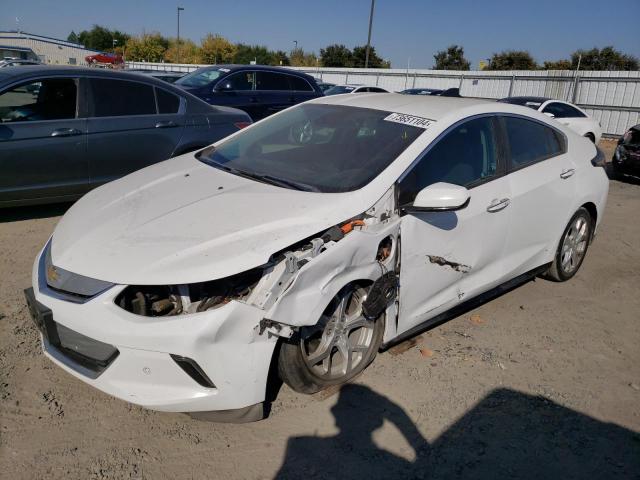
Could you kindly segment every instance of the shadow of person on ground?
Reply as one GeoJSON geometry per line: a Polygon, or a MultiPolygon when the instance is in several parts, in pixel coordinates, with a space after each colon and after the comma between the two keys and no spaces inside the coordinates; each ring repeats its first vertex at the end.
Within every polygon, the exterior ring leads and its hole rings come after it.
{"type": "Polygon", "coordinates": [[[330,437],[318,437],[312,436],[291,438],[288,442],[284,463],[275,478],[280,479],[353,479],[360,478],[369,480],[399,478],[408,479],[415,464],[375,445],[372,436],[373,432],[381,427],[384,420],[393,423],[403,435],[414,450],[417,457],[424,454],[423,450],[428,447],[427,443],[403,409],[385,397],[362,385],[347,384],[340,391],[338,401],[331,410],[340,433],[330,437]]]}
{"type": "Polygon", "coordinates": [[[73,202],[68,202],[64,203],[60,203],[40,205],[31,206],[9,207],[0,209],[0,223],[6,223],[16,221],[54,217],[64,215],[68,209],[72,206],[73,202]]]}
{"type": "Polygon", "coordinates": [[[337,403],[331,410],[340,431],[337,435],[328,437],[294,437],[289,440],[283,464],[276,479],[367,479],[499,479],[506,478],[529,479],[576,479],[595,478],[637,479],[640,472],[640,435],[617,425],[602,422],[557,404],[543,397],[529,395],[506,389],[494,390],[429,445],[403,409],[385,397],[364,386],[348,385],[342,389],[337,403]],[[382,426],[384,419],[395,425],[415,452],[415,461],[406,460],[373,443],[372,433],[382,426]]]}

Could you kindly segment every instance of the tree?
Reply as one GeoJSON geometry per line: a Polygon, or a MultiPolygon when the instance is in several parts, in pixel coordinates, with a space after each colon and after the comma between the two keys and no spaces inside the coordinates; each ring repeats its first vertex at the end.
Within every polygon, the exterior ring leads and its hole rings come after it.
{"type": "Polygon", "coordinates": [[[353,67],[352,51],[342,44],[333,44],[335,45],[330,45],[325,48],[320,50],[320,56],[323,67],[353,67]]]}
{"type": "Polygon", "coordinates": [[[67,41],[78,44],[79,43],[80,43],[78,36],[73,30],[68,36],[67,39],[67,41]]]}
{"type": "Polygon", "coordinates": [[[78,42],[87,48],[101,51],[112,50],[114,46],[114,39],[117,46],[124,46],[131,36],[117,30],[109,30],[108,28],[97,25],[94,25],[91,30],[87,31],[85,30],[76,35],[78,42]]]}
{"type": "Polygon", "coordinates": [[[571,58],[571,69],[577,68],[578,60],[581,55],[580,66],[580,70],[624,70],[626,71],[639,69],[639,63],[637,58],[631,55],[624,54],[616,50],[611,46],[607,46],[601,49],[593,48],[590,50],[578,50],[572,53],[571,58]]]}
{"type": "Polygon", "coordinates": [[[271,65],[275,63],[274,52],[270,51],[266,46],[256,45],[248,45],[240,43],[236,45],[237,49],[233,62],[240,64],[248,64],[255,60],[257,64],[264,65],[271,65]]]}
{"type": "Polygon", "coordinates": [[[281,50],[272,53],[272,60],[271,65],[282,66],[286,66],[290,65],[290,59],[286,52],[285,52],[281,50]]]}
{"type": "Polygon", "coordinates": [[[538,68],[535,61],[528,51],[521,51],[511,50],[509,51],[505,51],[498,53],[494,53],[486,70],[534,70],[538,68]]]}
{"type": "Polygon", "coordinates": [[[570,60],[561,59],[556,61],[545,61],[543,69],[547,70],[572,70],[572,64],[570,60]]]}
{"type": "Polygon", "coordinates": [[[180,48],[178,49],[177,38],[171,38],[168,42],[168,47],[164,54],[164,61],[171,63],[176,63],[195,64],[202,63],[201,56],[201,50],[194,42],[188,39],[180,39],[180,48]]]}
{"type": "Polygon", "coordinates": [[[202,63],[209,64],[221,64],[233,62],[237,52],[237,47],[225,38],[217,34],[214,35],[209,33],[201,40],[200,55],[202,63]]]}
{"type": "Polygon", "coordinates": [[[159,33],[145,34],[139,37],[133,37],[128,40],[126,44],[126,50],[127,60],[136,61],[158,62],[163,60],[165,51],[166,51],[169,45],[169,41],[159,33]]]}
{"type": "MultiPolygon", "coordinates": [[[[352,57],[352,66],[358,68],[365,68],[366,52],[366,46],[357,46],[353,48],[352,57]]],[[[386,61],[376,54],[375,47],[371,46],[370,49],[368,67],[371,68],[390,68],[390,62],[386,61]]]]}
{"type": "Polygon", "coordinates": [[[306,52],[301,48],[294,48],[291,52],[289,56],[290,61],[290,65],[299,67],[306,66],[311,66],[315,67],[318,66],[318,58],[314,52],[306,52]]]}
{"type": "Polygon", "coordinates": [[[468,71],[470,68],[470,63],[464,56],[464,50],[462,46],[452,45],[445,50],[439,51],[434,56],[435,62],[434,69],[439,70],[463,70],[468,71]]]}

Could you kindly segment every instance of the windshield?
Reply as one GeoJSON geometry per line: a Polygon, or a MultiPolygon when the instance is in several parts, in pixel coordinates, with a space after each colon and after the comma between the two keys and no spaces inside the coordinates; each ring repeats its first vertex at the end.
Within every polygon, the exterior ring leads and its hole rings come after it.
{"type": "Polygon", "coordinates": [[[218,79],[224,72],[217,69],[208,69],[206,70],[197,70],[185,75],[176,81],[175,83],[186,87],[200,87],[205,86],[218,79]]]}
{"type": "Polygon", "coordinates": [[[351,86],[333,86],[325,91],[324,94],[327,95],[333,95],[338,94],[351,93],[357,87],[351,86]]]}
{"type": "Polygon", "coordinates": [[[338,105],[304,104],[264,120],[215,147],[210,147],[197,154],[200,160],[210,165],[227,170],[236,174],[294,189],[322,192],[344,192],[356,190],[366,185],[391,163],[425,130],[418,127],[386,120],[391,112],[338,105]]]}

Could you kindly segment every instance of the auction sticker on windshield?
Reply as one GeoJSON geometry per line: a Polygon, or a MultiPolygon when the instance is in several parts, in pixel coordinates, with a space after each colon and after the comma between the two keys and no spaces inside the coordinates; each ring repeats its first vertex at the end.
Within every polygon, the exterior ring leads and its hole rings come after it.
{"type": "Polygon", "coordinates": [[[383,119],[387,121],[409,125],[425,129],[427,129],[434,121],[426,118],[415,116],[399,113],[392,113],[383,119]]]}

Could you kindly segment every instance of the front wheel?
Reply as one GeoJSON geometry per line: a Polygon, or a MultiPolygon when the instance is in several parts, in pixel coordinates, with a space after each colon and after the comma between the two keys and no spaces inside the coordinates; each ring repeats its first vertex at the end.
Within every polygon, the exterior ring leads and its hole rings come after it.
{"type": "Polygon", "coordinates": [[[593,226],[593,221],[588,211],[582,206],[574,215],[565,229],[562,236],[553,262],[545,277],[551,280],[560,282],[567,281],[575,275],[580,267],[585,257],[592,236],[593,226]]]}
{"type": "Polygon", "coordinates": [[[384,330],[384,314],[376,320],[369,320],[363,315],[362,304],[366,299],[369,288],[354,284],[348,284],[334,297],[315,325],[301,328],[288,342],[282,345],[278,359],[278,370],[281,379],[296,391],[309,394],[315,393],[333,385],[343,384],[361,372],[374,358],[381,344],[384,330]]]}

